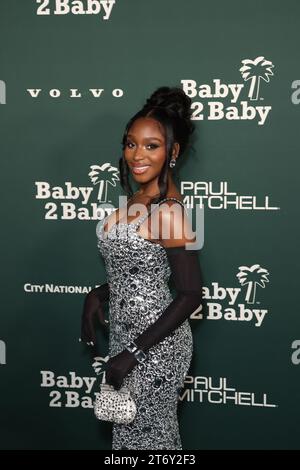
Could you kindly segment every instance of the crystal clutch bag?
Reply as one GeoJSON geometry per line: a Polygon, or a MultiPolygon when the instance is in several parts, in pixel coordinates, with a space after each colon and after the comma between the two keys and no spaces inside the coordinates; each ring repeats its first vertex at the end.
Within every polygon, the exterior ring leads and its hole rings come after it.
{"type": "Polygon", "coordinates": [[[128,388],[124,387],[116,391],[112,385],[104,383],[100,385],[100,392],[97,393],[94,403],[94,412],[96,417],[100,420],[109,421],[121,424],[127,424],[133,421],[137,413],[136,405],[132,397],[128,388]]]}

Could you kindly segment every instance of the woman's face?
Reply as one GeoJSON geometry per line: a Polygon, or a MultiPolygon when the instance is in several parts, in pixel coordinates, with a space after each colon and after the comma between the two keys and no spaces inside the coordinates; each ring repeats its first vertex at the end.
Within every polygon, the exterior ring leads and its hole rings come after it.
{"type": "Polygon", "coordinates": [[[129,130],[125,144],[124,155],[134,180],[140,183],[147,183],[158,177],[166,158],[165,139],[160,129],[159,124],[154,118],[143,117],[136,120],[129,130]]]}

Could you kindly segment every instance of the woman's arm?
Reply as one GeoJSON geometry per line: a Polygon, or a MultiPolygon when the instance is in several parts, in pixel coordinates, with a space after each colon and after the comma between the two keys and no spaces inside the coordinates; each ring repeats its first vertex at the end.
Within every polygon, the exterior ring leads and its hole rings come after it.
{"type": "Polygon", "coordinates": [[[150,348],[161,341],[181,325],[199,306],[202,300],[202,278],[198,256],[198,250],[188,250],[183,246],[177,247],[167,247],[166,251],[176,291],[176,296],[157,320],[156,322],[151,325],[140,335],[136,338],[134,342],[139,350],[145,352],[150,348]]]}
{"type": "Polygon", "coordinates": [[[109,300],[109,284],[106,282],[97,287],[92,289],[87,295],[89,295],[92,293],[98,298],[100,302],[104,302],[108,300],[109,300]]]}
{"type": "Polygon", "coordinates": [[[105,318],[103,305],[109,298],[109,283],[103,283],[98,287],[93,289],[85,296],[82,316],[81,323],[81,340],[89,345],[95,345],[96,341],[95,318],[97,318],[101,325],[107,326],[108,322],[105,318]]]}

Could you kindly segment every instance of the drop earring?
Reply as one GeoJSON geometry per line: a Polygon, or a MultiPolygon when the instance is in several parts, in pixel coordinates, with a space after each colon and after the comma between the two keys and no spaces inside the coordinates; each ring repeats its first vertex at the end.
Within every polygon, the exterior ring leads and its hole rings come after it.
{"type": "Polygon", "coordinates": [[[170,169],[171,168],[174,168],[176,164],[176,159],[174,158],[172,158],[169,164],[170,169]]]}

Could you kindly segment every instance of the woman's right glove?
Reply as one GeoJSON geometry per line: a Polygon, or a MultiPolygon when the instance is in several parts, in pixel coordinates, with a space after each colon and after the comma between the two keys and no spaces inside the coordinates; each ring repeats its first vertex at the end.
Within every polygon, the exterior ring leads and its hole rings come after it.
{"type": "Polygon", "coordinates": [[[80,341],[85,342],[89,346],[94,346],[96,343],[96,337],[95,318],[97,318],[100,324],[107,327],[109,322],[105,319],[104,310],[103,306],[105,301],[109,300],[109,284],[105,283],[96,288],[92,289],[86,296],[84,302],[82,317],[81,322],[81,334],[80,341]]]}

